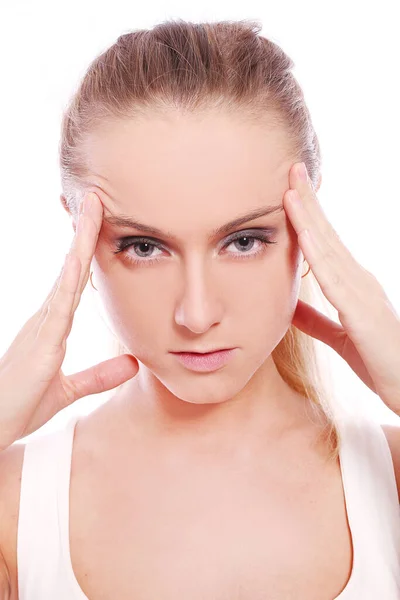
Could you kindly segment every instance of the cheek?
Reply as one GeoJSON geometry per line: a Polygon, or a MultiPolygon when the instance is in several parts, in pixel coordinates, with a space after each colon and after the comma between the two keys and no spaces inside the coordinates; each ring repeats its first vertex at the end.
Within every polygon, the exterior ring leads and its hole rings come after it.
{"type": "Polygon", "coordinates": [[[294,278],[286,271],[277,271],[274,276],[266,277],[264,281],[260,281],[255,285],[245,290],[239,302],[240,309],[247,315],[247,320],[252,320],[261,322],[273,326],[279,322],[286,323],[290,316],[296,299],[297,286],[294,278]]]}
{"type": "Polygon", "coordinates": [[[238,310],[235,320],[245,322],[244,333],[255,340],[262,346],[266,344],[274,346],[280,341],[290,326],[297,303],[301,278],[298,249],[288,246],[284,252],[277,253],[272,262],[267,262],[258,270],[257,277],[253,277],[246,287],[241,281],[240,294],[237,305],[238,310]]]}
{"type": "Polygon", "coordinates": [[[296,293],[299,268],[301,268],[300,261],[302,257],[299,246],[291,243],[291,239],[287,238],[280,242],[280,246],[272,249],[260,263],[247,268],[243,269],[243,277],[238,277],[236,283],[236,292],[241,291],[243,302],[249,307],[263,305],[273,312],[281,312],[285,304],[291,304],[296,293]]]}
{"type": "Polygon", "coordinates": [[[121,295],[108,296],[102,299],[114,332],[126,347],[131,349],[135,356],[145,363],[158,352],[157,348],[165,347],[166,335],[165,331],[167,324],[171,322],[164,303],[150,297],[143,292],[127,294],[125,288],[125,294],[121,295]]]}
{"type": "Polygon", "coordinates": [[[168,300],[162,290],[153,291],[150,285],[143,286],[137,285],[128,285],[126,280],[120,285],[114,285],[108,282],[105,294],[102,294],[102,299],[108,311],[114,315],[114,319],[121,321],[121,326],[132,330],[143,331],[150,331],[153,336],[154,329],[159,328],[161,322],[168,322],[167,314],[168,310],[168,300]]]}
{"type": "Polygon", "coordinates": [[[147,276],[144,282],[142,277],[138,277],[127,269],[115,263],[111,265],[109,260],[104,257],[104,261],[98,260],[94,272],[93,279],[106,313],[106,317],[113,331],[127,347],[134,348],[139,354],[148,351],[148,347],[154,347],[163,335],[163,328],[166,323],[170,323],[170,319],[167,314],[168,308],[168,302],[160,302],[160,298],[165,297],[165,284],[161,285],[159,278],[147,276]]]}

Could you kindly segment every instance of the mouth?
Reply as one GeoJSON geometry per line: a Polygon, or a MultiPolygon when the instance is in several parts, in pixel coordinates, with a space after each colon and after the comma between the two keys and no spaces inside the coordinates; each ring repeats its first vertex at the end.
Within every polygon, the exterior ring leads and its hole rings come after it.
{"type": "Polygon", "coordinates": [[[225,349],[216,350],[208,352],[172,352],[183,365],[190,370],[200,372],[209,372],[217,370],[223,367],[228,362],[235,350],[235,348],[225,349]]]}
{"type": "Polygon", "coordinates": [[[195,351],[197,350],[189,351],[183,351],[173,352],[173,354],[196,354],[200,355],[211,354],[217,352],[224,351],[232,349],[233,348],[217,348],[219,349],[207,350],[201,350],[195,351]]]}

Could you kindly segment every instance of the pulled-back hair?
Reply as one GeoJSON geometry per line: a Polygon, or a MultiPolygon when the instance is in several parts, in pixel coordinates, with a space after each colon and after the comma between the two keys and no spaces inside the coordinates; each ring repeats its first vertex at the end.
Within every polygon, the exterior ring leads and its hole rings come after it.
{"type": "MultiPolygon", "coordinates": [[[[65,203],[74,216],[88,185],[86,181],[90,174],[85,143],[89,134],[106,122],[148,116],[157,112],[161,115],[176,109],[181,114],[207,111],[231,113],[247,122],[264,123],[285,129],[293,162],[303,161],[306,165],[312,186],[316,189],[320,180],[321,158],[320,147],[302,91],[292,72],[295,63],[276,43],[258,34],[263,28],[258,21],[251,20],[193,23],[178,19],[163,22],[148,30],[134,30],[119,36],[116,42],[93,60],[72,97],[63,115],[59,150],[62,188],[65,203]]],[[[336,425],[332,390],[328,390],[324,382],[316,340],[291,325],[271,354],[281,376],[292,389],[308,398],[312,412],[323,425],[323,434],[330,448],[329,455],[333,460],[339,455],[340,433],[336,425]]],[[[322,294],[311,271],[301,282],[300,299],[312,304],[322,300],[322,294]]],[[[128,350],[118,341],[117,356],[128,350]]]]}

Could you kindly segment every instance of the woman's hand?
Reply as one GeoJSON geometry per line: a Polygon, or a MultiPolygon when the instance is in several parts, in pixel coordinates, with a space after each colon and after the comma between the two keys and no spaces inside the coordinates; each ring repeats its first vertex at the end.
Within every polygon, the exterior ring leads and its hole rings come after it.
{"type": "Polygon", "coordinates": [[[332,347],[349,365],[368,387],[377,394],[392,411],[400,416],[400,318],[376,278],[359,264],[342,242],[323,212],[306,171],[303,179],[301,175],[302,163],[295,163],[290,170],[289,187],[284,196],[284,209],[298,236],[298,243],[325,296],[337,310],[341,326],[328,318],[305,302],[299,300],[292,322],[300,330],[332,347]]]}
{"type": "Polygon", "coordinates": [[[20,438],[33,433],[60,411],[82,397],[112,389],[135,376],[138,371],[138,363],[132,355],[126,354],[110,359],[70,376],[65,376],[61,369],[65,354],[67,340],[73,324],[73,317],[88,279],[91,261],[95,251],[102,222],[103,206],[97,195],[92,193],[91,207],[85,206],[85,213],[81,214],[72,245],[62,271],[41,308],[27,321],[5,354],[0,360],[0,450],[4,449],[20,438]]]}

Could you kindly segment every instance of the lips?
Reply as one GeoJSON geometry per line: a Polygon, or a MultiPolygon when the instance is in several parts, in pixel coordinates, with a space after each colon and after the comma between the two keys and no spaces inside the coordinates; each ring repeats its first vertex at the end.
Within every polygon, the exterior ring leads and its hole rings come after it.
{"type": "Polygon", "coordinates": [[[224,366],[228,362],[235,350],[234,348],[205,353],[187,352],[173,353],[180,362],[189,370],[201,372],[210,372],[218,370],[224,366]]]}
{"type": "Polygon", "coordinates": [[[216,352],[228,350],[232,349],[230,348],[218,348],[216,349],[204,351],[187,350],[183,351],[173,352],[173,354],[200,354],[198,355],[205,354],[210,354],[216,352]]]}

